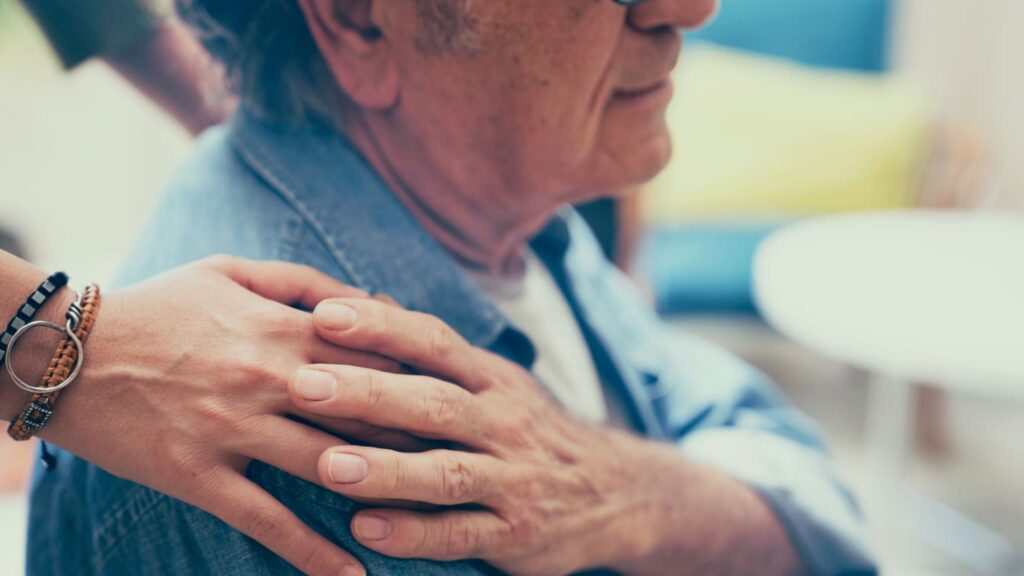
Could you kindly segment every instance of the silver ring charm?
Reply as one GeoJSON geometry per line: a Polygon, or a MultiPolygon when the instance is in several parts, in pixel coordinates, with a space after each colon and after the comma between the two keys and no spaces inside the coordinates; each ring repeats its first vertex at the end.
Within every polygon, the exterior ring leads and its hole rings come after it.
{"type": "Polygon", "coordinates": [[[78,323],[69,318],[65,328],[51,322],[37,321],[25,325],[14,334],[8,346],[6,369],[12,380],[19,388],[27,392],[37,394],[49,394],[63,390],[72,384],[78,376],[84,360],[84,349],[80,340],[72,329],[72,325],[78,323]],[[52,387],[41,387],[33,386],[23,381],[14,371],[14,353],[17,342],[24,334],[34,328],[46,328],[66,334],[76,346],[77,358],[72,371],[66,379],[56,386],[52,387]]]}

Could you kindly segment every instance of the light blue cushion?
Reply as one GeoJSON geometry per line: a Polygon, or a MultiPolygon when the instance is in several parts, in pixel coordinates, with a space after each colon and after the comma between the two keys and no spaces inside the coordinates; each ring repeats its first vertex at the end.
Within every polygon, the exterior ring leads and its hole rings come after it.
{"type": "Polygon", "coordinates": [[[691,37],[736,48],[787,58],[813,66],[871,71],[879,71],[886,68],[887,39],[890,20],[890,0],[721,0],[721,12],[716,21],[691,37]]]}
{"type": "Polygon", "coordinates": [[[752,293],[752,265],[755,252],[763,240],[781,226],[782,221],[750,224],[708,224],[656,230],[646,238],[639,257],[640,267],[651,284],[659,313],[669,315],[721,312],[757,313],[752,293]]]}

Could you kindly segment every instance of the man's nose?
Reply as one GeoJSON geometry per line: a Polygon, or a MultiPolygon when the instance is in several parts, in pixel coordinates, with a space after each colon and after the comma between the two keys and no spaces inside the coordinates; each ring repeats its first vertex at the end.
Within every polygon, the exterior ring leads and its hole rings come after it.
{"type": "Polygon", "coordinates": [[[630,25],[639,30],[649,30],[667,27],[686,30],[698,28],[709,22],[717,12],[719,0],[648,0],[631,9],[629,17],[630,25]]]}

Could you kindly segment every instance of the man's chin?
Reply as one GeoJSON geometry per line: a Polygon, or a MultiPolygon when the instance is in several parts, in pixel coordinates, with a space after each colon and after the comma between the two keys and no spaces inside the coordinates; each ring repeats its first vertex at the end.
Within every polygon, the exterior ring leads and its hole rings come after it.
{"type": "Polygon", "coordinates": [[[673,148],[671,139],[667,130],[653,142],[651,142],[651,150],[645,173],[633,186],[639,186],[651,181],[659,175],[668,165],[672,157],[673,148]]]}
{"type": "Polygon", "coordinates": [[[672,143],[667,131],[667,130],[645,141],[643,145],[636,148],[630,152],[630,161],[619,176],[620,181],[608,188],[616,190],[632,190],[649,182],[659,175],[668,165],[672,156],[672,143]]]}
{"type": "Polygon", "coordinates": [[[579,191],[571,201],[575,203],[610,197],[621,197],[651,181],[665,169],[671,159],[672,153],[672,144],[666,127],[656,133],[643,139],[640,144],[633,146],[618,146],[615,151],[605,150],[604,154],[595,155],[596,160],[577,172],[577,184],[573,189],[579,191]]]}

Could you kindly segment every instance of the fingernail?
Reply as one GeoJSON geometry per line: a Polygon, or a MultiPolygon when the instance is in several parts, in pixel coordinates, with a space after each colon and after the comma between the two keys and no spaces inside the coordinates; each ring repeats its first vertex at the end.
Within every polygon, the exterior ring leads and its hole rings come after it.
{"type": "Polygon", "coordinates": [[[337,383],[334,377],[329,373],[319,370],[315,370],[303,369],[298,373],[296,381],[296,390],[301,397],[308,401],[323,401],[329,399],[334,396],[337,390],[337,383]]]}
{"type": "Polygon", "coordinates": [[[346,330],[354,326],[358,320],[358,312],[353,308],[346,305],[328,302],[323,302],[315,310],[314,315],[319,319],[323,326],[331,330],[342,331],[346,330]]]}
{"type": "Polygon", "coordinates": [[[366,576],[366,572],[361,566],[348,566],[343,569],[340,576],[366,576]]]}
{"type": "Polygon", "coordinates": [[[378,516],[366,514],[358,516],[355,523],[355,528],[358,535],[365,540],[382,540],[388,537],[391,533],[391,523],[386,519],[378,516]]]}
{"type": "Polygon", "coordinates": [[[356,455],[340,453],[333,453],[330,457],[328,471],[331,481],[337,484],[351,484],[359,482],[365,479],[368,475],[368,464],[364,459],[356,455]]]}

